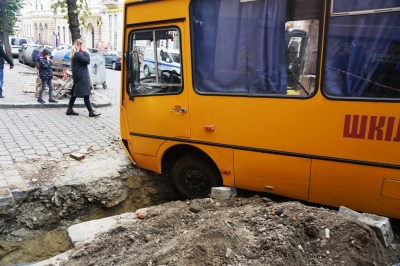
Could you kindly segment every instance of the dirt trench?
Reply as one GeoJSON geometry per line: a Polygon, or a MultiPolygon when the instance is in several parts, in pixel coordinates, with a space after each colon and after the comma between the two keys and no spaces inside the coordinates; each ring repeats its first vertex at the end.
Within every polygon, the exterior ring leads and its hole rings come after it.
{"type": "Polygon", "coordinates": [[[67,227],[82,222],[116,215],[127,212],[134,212],[138,209],[167,202],[175,199],[175,193],[167,178],[130,166],[125,169],[119,177],[105,178],[88,183],[50,187],[39,187],[28,191],[27,196],[23,199],[15,201],[12,205],[0,207],[0,265],[9,265],[26,262],[40,261],[64,252],[72,247],[67,236],[67,227]]]}

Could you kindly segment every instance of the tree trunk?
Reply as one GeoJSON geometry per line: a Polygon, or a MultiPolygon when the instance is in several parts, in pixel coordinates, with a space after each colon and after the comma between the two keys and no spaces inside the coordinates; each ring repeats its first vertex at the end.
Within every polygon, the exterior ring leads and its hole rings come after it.
{"type": "Polygon", "coordinates": [[[0,7],[2,19],[3,31],[3,42],[7,56],[11,59],[13,58],[11,52],[11,47],[9,41],[9,26],[8,21],[6,15],[6,0],[0,0],[0,7]]]}
{"type": "Polygon", "coordinates": [[[69,23],[69,28],[71,33],[72,39],[72,45],[77,39],[81,38],[81,34],[79,26],[79,22],[78,13],[74,13],[77,12],[77,0],[67,0],[68,11],[69,23]]]}

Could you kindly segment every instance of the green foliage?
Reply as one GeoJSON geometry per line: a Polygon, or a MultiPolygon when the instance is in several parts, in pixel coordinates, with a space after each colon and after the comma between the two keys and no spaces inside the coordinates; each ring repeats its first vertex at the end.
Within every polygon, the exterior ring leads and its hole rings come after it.
{"type": "MultiPolygon", "coordinates": [[[[21,15],[20,14],[20,10],[22,9],[24,0],[2,0],[5,4],[5,10],[6,18],[8,22],[8,26],[9,32],[10,35],[14,35],[19,29],[15,28],[15,26],[18,20],[17,21],[17,16],[21,15]]],[[[3,28],[4,24],[0,23],[0,32],[3,32],[3,28]]],[[[0,20],[1,22],[3,18],[2,16],[2,12],[0,12],[0,20]]]]}
{"type": "MultiPolygon", "coordinates": [[[[92,15],[89,8],[86,0],[76,0],[76,8],[74,11],[74,13],[79,15],[79,24],[86,27],[86,22],[88,18],[92,15]]],[[[67,0],[56,0],[51,6],[53,9],[53,13],[58,15],[60,11],[62,15],[63,14],[67,14],[64,17],[67,21],[69,24],[69,16],[67,15],[68,9],[68,7],[67,0]]]]}

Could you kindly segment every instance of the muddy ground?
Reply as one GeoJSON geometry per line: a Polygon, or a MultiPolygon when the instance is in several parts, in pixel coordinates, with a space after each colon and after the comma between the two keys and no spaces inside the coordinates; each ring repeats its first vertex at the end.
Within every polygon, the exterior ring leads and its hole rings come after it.
{"type": "MultiPolygon", "coordinates": [[[[25,178],[29,187],[27,197],[6,208],[0,208],[0,265],[43,260],[72,248],[73,255],[61,265],[337,265],[394,265],[400,262],[400,241],[398,233],[392,245],[385,248],[372,229],[358,221],[337,214],[337,210],[308,205],[295,201],[288,201],[280,198],[243,191],[239,191],[238,197],[233,199],[206,201],[202,199],[186,201],[177,197],[167,178],[138,169],[130,165],[122,151],[115,146],[104,152],[93,152],[88,148],[85,160],[77,161],[67,156],[58,160],[37,158],[34,164],[21,165],[26,172],[25,178]],[[72,246],[68,241],[65,229],[72,224],[133,211],[149,206],[143,213],[143,219],[135,219],[89,241],[72,246]]],[[[395,229],[399,227],[399,220],[393,220],[392,225],[395,229]]]]}

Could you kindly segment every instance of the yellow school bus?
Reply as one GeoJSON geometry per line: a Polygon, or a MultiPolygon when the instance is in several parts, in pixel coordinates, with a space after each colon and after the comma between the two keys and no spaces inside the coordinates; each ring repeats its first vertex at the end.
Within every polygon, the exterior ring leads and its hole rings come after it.
{"type": "Polygon", "coordinates": [[[126,0],[124,6],[123,49],[126,57],[122,67],[121,110],[121,142],[129,157],[141,168],[165,174],[185,198],[207,197],[212,187],[221,185],[254,191],[265,192],[331,206],[344,206],[360,211],[400,218],[400,5],[398,0],[358,1],[354,0],[126,0]]]}

